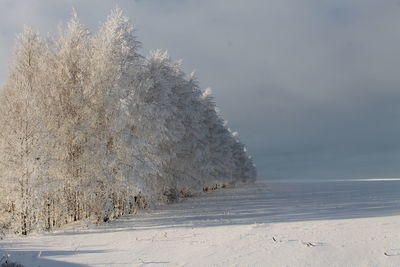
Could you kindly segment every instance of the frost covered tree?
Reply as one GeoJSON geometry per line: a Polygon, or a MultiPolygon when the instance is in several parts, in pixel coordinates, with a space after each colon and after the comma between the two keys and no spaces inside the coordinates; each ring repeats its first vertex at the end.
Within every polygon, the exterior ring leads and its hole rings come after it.
{"type": "Polygon", "coordinates": [[[42,43],[37,34],[31,28],[25,28],[24,32],[18,36],[18,42],[15,52],[15,59],[7,82],[3,89],[0,101],[1,114],[0,118],[1,128],[0,134],[2,151],[0,155],[2,187],[2,205],[8,205],[8,214],[14,222],[20,222],[18,227],[20,232],[25,236],[30,229],[34,215],[32,208],[37,197],[33,188],[39,187],[44,169],[43,160],[41,156],[45,149],[47,136],[45,114],[45,108],[39,80],[40,74],[40,56],[43,52],[42,43]]]}
{"type": "Polygon", "coordinates": [[[59,149],[57,157],[60,163],[60,168],[59,173],[65,180],[63,189],[65,209],[64,212],[66,221],[75,221],[81,219],[82,206],[86,204],[82,202],[82,196],[88,182],[87,177],[90,172],[92,166],[87,165],[90,154],[88,154],[88,135],[90,127],[90,101],[89,103],[90,93],[86,87],[90,70],[89,66],[91,57],[90,36],[88,31],[79,21],[75,13],[69,22],[66,29],[60,32],[58,39],[55,43],[53,49],[50,62],[54,63],[49,73],[57,79],[53,82],[55,99],[54,108],[54,113],[57,114],[56,119],[58,126],[56,130],[59,141],[58,145],[59,149]]]}
{"type": "Polygon", "coordinates": [[[104,218],[121,215],[127,212],[132,212],[133,203],[129,193],[137,194],[141,191],[133,180],[143,176],[139,170],[145,170],[148,164],[141,148],[141,142],[134,133],[136,128],[134,120],[138,115],[132,109],[134,105],[132,95],[138,85],[142,58],[137,51],[141,44],[135,38],[133,26],[123,14],[120,9],[115,9],[110,15],[99,31],[92,39],[93,52],[91,62],[91,70],[90,85],[94,94],[91,101],[95,111],[95,118],[92,133],[95,143],[95,158],[101,162],[97,175],[98,179],[97,184],[96,198],[100,199],[96,202],[102,204],[98,206],[104,218]],[[103,206],[108,207],[105,211],[103,206]]]}
{"type": "Polygon", "coordinates": [[[170,202],[203,190],[214,189],[225,185],[254,180],[256,176],[256,169],[244,146],[229,128],[219,112],[209,89],[201,92],[197,78],[194,74],[187,76],[183,71],[180,62],[174,62],[165,51],[157,50],[144,57],[137,52],[140,45],[135,36],[133,26],[120,10],[116,9],[112,12],[96,34],[92,34],[79,20],[75,12],[65,27],[60,29],[58,34],[48,39],[41,39],[38,34],[28,28],[19,36],[13,63],[10,68],[8,80],[0,94],[1,107],[0,120],[0,183],[5,186],[0,187],[0,226],[25,235],[32,229],[50,229],[70,222],[86,219],[97,221],[106,221],[154,205],[170,202]]]}

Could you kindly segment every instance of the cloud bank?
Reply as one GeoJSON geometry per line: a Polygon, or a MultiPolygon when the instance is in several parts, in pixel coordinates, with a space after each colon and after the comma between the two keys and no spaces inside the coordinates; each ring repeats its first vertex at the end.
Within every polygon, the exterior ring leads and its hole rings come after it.
{"type": "Polygon", "coordinates": [[[203,88],[211,86],[224,116],[228,120],[231,127],[241,133],[241,139],[255,158],[260,178],[344,178],[399,177],[400,173],[400,104],[400,51],[400,5],[398,1],[350,0],[329,1],[325,0],[273,0],[269,1],[255,0],[250,1],[238,0],[173,0],[169,1],[155,0],[84,1],[70,0],[53,1],[45,0],[11,1],[1,0],[0,5],[0,35],[2,46],[0,53],[0,82],[4,82],[11,55],[15,34],[21,31],[23,24],[32,25],[42,33],[54,31],[59,23],[68,19],[73,6],[85,24],[95,29],[116,4],[123,9],[136,25],[138,38],[142,41],[144,52],[157,48],[167,49],[175,59],[183,58],[186,71],[197,70],[203,88]]]}

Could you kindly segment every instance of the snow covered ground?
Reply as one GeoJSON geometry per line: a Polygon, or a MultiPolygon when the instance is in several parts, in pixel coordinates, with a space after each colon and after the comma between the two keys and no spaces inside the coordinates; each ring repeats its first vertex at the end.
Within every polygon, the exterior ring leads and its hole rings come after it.
{"type": "Polygon", "coordinates": [[[2,254],[11,254],[10,259],[22,263],[27,266],[204,266],[400,266],[400,181],[390,180],[309,182],[279,182],[257,183],[238,188],[230,188],[204,194],[133,217],[127,217],[104,225],[74,225],[57,233],[31,236],[27,238],[10,238],[0,241],[0,250],[2,254]]]}

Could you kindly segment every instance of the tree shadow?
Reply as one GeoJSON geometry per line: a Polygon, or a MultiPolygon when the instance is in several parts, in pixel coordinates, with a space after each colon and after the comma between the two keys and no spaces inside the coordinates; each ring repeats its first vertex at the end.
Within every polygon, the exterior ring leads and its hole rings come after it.
{"type": "Polygon", "coordinates": [[[69,262],[61,261],[56,259],[52,259],[51,257],[56,258],[59,256],[72,256],[80,254],[99,253],[103,253],[107,251],[101,250],[78,250],[74,251],[58,250],[51,251],[41,250],[31,250],[9,249],[1,249],[0,254],[3,259],[0,264],[5,262],[5,258],[8,258],[8,261],[11,262],[21,264],[26,267],[32,266],[49,267],[84,267],[89,265],[80,264],[69,262]]]}
{"type": "MultiPolygon", "coordinates": [[[[362,218],[400,215],[400,181],[347,181],[345,182],[292,182],[288,183],[278,182],[259,182],[235,188],[228,188],[198,195],[174,204],[163,206],[151,211],[143,213],[137,216],[127,216],[113,222],[103,224],[84,230],[50,234],[63,238],[63,235],[77,235],[86,234],[139,231],[147,229],[158,230],[177,228],[195,228],[219,226],[264,224],[282,222],[342,219],[362,218]]],[[[3,243],[0,253],[5,254],[11,254],[11,259],[15,259],[26,266],[53,266],[57,267],[72,266],[86,266],[81,264],[61,262],[60,258],[79,254],[100,253],[107,253],[111,251],[103,250],[62,250],[56,251],[44,248],[42,251],[25,249],[32,246],[27,239],[18,241],[18,247],[22,250],[13,250],[14,245],[12,240],[3,243]]],[[[142,265],[162,265],[168,262],[142,261],[142,265]]],[[[396,254],[387,252],[389,257],[396,254]]]]}
{"type": "Polygon", "coordinates": [[[136,224],[145,227],[151,225],[180,225],[189,223],[196,226],[226,225],[282,222],[357,218],[396,215],[400,214],[400,181],[350,181],[346,182],[321,182],[299,183],[257,183],[238,188],[224,190],[203,196],[199,199],[193,200],[180,204],[187,207],[183,209],[178,205],[166,207],[155,215],[136,219],[136,224]]]}
{"type": "MultiPolygon", "coordinates": [[[[303,221],[360,218],[400,215],[400,181],[341,181],[336,182],[259,182],[235,188],[226,188],[187,199],[179,203],[164,206],[150,212],[139,215],[122,218],[109,224],[100,225],[88,232],[79,232],[84,234],[108,231],[134,231],[144,229],[159,229],[175,227],[202,227],[269,223],[303,221]]],[[[70,234],[77,234],[75,231],[70,234]]]]}

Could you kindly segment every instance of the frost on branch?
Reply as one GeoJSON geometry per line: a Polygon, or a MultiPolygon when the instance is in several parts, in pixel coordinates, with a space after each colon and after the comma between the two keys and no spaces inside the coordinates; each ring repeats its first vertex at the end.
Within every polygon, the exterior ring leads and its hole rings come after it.
{"type": "Polygon", "coordinates": [[[67,25],[51,41],[43,39],[32,29],[27,28],[19,35],[8,79],[0,95],[0,183],[0,227],[25,235],[35,229],[49,230],[67,223],[84,219],[106,221],[154,205],[171,202],[194,193],[256,179],[256,169],[243,144],[238,140],[238,136],[229,129],[218,111],[210,89],[201,92],[195,73],[188,76],[182,71],[180,62],[174,62],[165,51],[157,50],[144,57],[138,54],[139,43],[134,35],[134,27],[118,8],[114,10],[96,34],[92,34],[79,20],[75,13],[67,25]]]}

